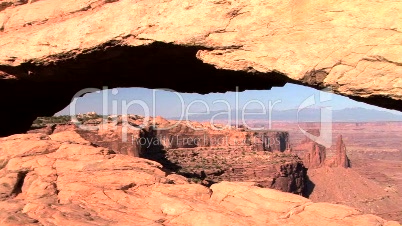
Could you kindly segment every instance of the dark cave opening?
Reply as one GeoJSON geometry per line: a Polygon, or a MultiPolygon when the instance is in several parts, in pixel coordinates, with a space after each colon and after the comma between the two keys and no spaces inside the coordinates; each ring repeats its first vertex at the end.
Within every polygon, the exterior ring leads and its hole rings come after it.
{"type": "MultiPolygon", "coordinates": [[[[257,73],[251,68],[240,71],[233,71],[216,68],[212,65],[205,64],[196,57],[198,51],[206,49],[195,46],[185,46],[155,42],[146,46],[133,47],[121,45],[117,42],[109,42],[93,50],[80,53],[70,52],[59,55],[52,56],[37,62],[33,61],[28,61],[17,67],[0,66],[0,71],[4,74],[13,75],[13,79],[0,79],[0,104],[3,110],[0,115],[3,120],[0,130],[0,136],[5,136],[17,133],[23,133],[27,131],[37,116],[51,116],[62,109],[70,103],[73,96],[80,90],[91,87],[96,88],[101,88],[105,86],[109,88],[122,87],[166,88],[181,92],[191,92],[203,94],[215,92],[222,92],[233,91],[238,87],[240,91],[245,90],[266,90],[276,86],[282,87],[287,83],[301,84],[292,80],[279,72],[257,73]]],[[[376,96],[371,98],[350,97],[356,100],[391,109],[402,110],[400,102],[383,96],[376,96]]],[[[315,88],[322,88],[320,84],[310,84],[315,88]]]]}
{"type": "Polygon", "coordinates": [[[67,53],[63,56],[53,56],[64,60],[54,62],[51,56],[45,63],[27,62],[16,68],[0,66],[0,71],[15,75],[18,79],[6,80],[0,80],[0,93],[1,97],[0,104],[5,110],[1,111],[0,116],[3,120],[0,130],[0,136],[5,136],[13,134],[26,132],[37,116],[50,116],[59,111],[69,104],[74,94],[83,89],[91,87],[100,88],[107,85],[109,88],[122,87],[168,88],[180,92],[192,92],[204,94],[214,92],[234,91],[238,86],[240,90],[253,89],[269,89],[274,86],[283,86],[290,80],[280,73],[274,72],[265,74],[259,73],[217,69],[213,66],[204,63],[196,58],[196,53],[202,48],[160,43],[156,43],[146,46],[135,47],[121,46],[115,43],[108,43],[95,50],[76,56],[71,53],[67,53]]]}

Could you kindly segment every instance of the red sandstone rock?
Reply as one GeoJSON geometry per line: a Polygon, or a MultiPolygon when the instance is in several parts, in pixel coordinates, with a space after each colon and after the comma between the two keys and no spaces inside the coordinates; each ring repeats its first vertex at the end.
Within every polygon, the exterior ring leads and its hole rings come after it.
{"type": "MultiPolygon", "coordinates": [[[[298,154],[298,155],[303,157],[303,162],[307,168],[319,168],[323,166],[336,167],[342,167],[346,168],[350,167],[349,160],[347,156],[346,147],[342,139],[342,135],[339,135],[335,147],[335,155],[331,158],[326,158],[326,148],[323,146],[313,141],[306,137],[301,143],[293,148],[293,152],[298,154]]],[[[319,133],[319,130],[312,130],[308,132],[318,137],[319,133]]]]}
{"type": "Polygon", "coordinates": [[[347,156],[346,146],[345,145],[342,139],[342,135],[339,135],[337,140],[336,147],[336,154],[337,162],[338,166],[342,167],[347,168],[350,166],[348,157],[347,156]]]}
{"type": "Polygon", "coordinates": [[[294,148],[294,152],[304,152],[304,157],[302,153],[303,160],[303,164],[308,168],[317,168],[321,167],[324,163],[326,158],[326,154],[325,147],[316,143],[312,141],[304,143],[303,143],[295,147],[294,148]]]}
{"type": "Polygon", "coordinates": [[[182,178],[166,174],[159,163],[125,155],[115,154],[107,149],[74,142],[73,135],[63,141],[56,141],[45,135],[37,134],[13,135],[12,137],[0,138],[0,158],[4,160],[0,172],[1,183],[0,210],[0,225],[28,225],[32,226],[73,225],[140,225],[193,226],[210,225],[214,226],[229,225],[249,226],[262,225],[360,225],[364,226],[379,225],[400,225],[395,222],[388,222],[373,215],[363,215],[355,209],[345,206],[323,203],[314,203],[300,196],[269,189],[259,188],[250,183],[236,183],[224,182],[213,185],[210,189],[200,185],[186,183],[182,178]]]}
{"type": "Polygon", "coordinates": [[[40,133],[48,135],[52,134],[54,132],[56,125],[52,124],[51,124],[44,126],[45,127],[31,129],[31,130],[26,133],[40,133]]]}
{"type": "MultiPolygon", "coordinates": [[[[248,131],[244,129],[237,129],[234,127],[226,127],[222,125],[187,121],[180,122],[173,120],[167,120],[159,116],[154,118],[151,117],[147,119],[142,116],[136,115],[128,115],[124,119],[124,116],[118,115],[109,116],[104,124],[102,119],[92,114],[82,114],[77,116],[81,121],[84,127],[91,127],[91,131],[73,124],[57,124],[53,133],[75,130],[84,138],[99,146],[110,148],[120,153],[138,157],[147,150],[152,142],[156,142],[165,149],[178,148],[213,147],[217,146],[222,147],[241,147],[255,151],[273,151],[283,152],[289,149],[289,136],[287,132],[281,131],[248,131]],[[127,125],[123,124],[125,119],[127,121],[127,125]]],[[[33,132],[42,132],[40,131],[30,131],[33,132]]]]}
{"type": "Polygon", "coordinates": [[[77,126],[73,124],[60,124],[56,125],[56,126],[53,132],[53,133],[57,133],[65,131],[75,131],[77,128],[77,126]]]}
{"type": "Polygon", "coordinates": [[[334,156],[325,163],[327,166],[332,167],[341,167],[346,168],[350,167],[349,159],[348,158],[346,152],[346,147],[342,139],[342,135],[337,136],[337,140],[335,148],[335,156],[334,156]]]}
{"type": "Polygon", "coordinates": [[[328,202],[346,205],[362,210],[364,213],[377,215],[387,219],[401,220],[401,210],[402,200],[399,193],[396,191],[391,191],[386,189],[388,183],[378,183],[371,179],[366,178],[357,172],[355,168],[331,167],[333,168],[324,167],[316,169],[309,169],[308,174],[310,179],[314,184],[314,189],[310,195],[309,198],[315,202],[328,202]]]}

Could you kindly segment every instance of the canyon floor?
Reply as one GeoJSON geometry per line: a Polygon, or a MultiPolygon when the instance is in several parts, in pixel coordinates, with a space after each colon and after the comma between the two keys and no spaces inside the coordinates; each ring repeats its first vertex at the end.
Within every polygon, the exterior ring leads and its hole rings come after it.
{"type": "MultiPolygon", "coordinates": [[[[322,201],[336,203],[341,203],[356,207],[383,217],[389,219],[397,220],[402,223],[402,148],[401,144],[402,138],[402,122],[385,122],[349,123],[351,122],[339,123],[332,124],[333,141],[341,134],[346,145],[347,154],[351,162],[351,168],[347,169],[309,169],[308,174],[310,178],[316,185],[310,199],[317,201],[322,201]]],[[[298,126],[305,130],[317,129],[321,126],[316,123],[303,123],[275,122],[272,125],[274,129],[280,128],[289,132],[291,145],[295,145],[301,142],[306,137],[300,130],[298,126]]],[[[327,156],[333,154],[333,147],[327,150],[327,156]]]]}

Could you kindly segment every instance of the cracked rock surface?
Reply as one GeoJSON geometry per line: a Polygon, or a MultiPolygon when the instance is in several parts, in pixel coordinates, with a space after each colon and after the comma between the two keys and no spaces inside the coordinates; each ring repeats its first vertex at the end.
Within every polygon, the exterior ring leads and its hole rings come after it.
{"type": "Polygon", "coordinates": [[[0,139],[0,211],[0,225],[153,225],[277,225],[388,225],[400,225],[395,222],[388,222],[374,215],[363,215],[357,210],[346,206],[324,203],[314,203],[303,197],[270,189],[256,187],[251,183],[236,183],[224,182],[213,185],[210,189],[197,184],[189,184],[183,177],[163,172],[159,163],[139,158],[116,154],[104,148],[96,147],[81,140],[76,142],[72,131],[67,131],[65,136],[50,137],[42,134],[33,134],[15,135],[0,139]]]}
{"type": "MultiPolygon", "coordinates": [[[[239,0],[227,1],[142,1],[122,0],[118,1],[92,0],[80,1],[42,0],[33,2],[29,1],[2,1],[2,5],[11,5],[0,12],[0,23],[2,27],[0,62],[2,66],[18,67],[26,62],[49,65],[61,60],[65,57],[73,57],[95,49],[102,44],[113,41],[120,45],[139,46],[160,42],[202,47],[196,56],[201,60],[216,67],[231,70],[263,72],[279,71],[291,79],[310,85],[330,86],[337,92],[348,96],[368,97],[374,95],[383,95],[395,100],[401,100],[402,73],[402,60],[400,54],[402,47],[402,17],[399,13],[402,9],[402,2],[396,1],[385,4],[381,1],[331,1],[327,0],[313,1],[243,1],[239,0]]],[[[23,74],[8,74],[18,77],[23,74]]]]}

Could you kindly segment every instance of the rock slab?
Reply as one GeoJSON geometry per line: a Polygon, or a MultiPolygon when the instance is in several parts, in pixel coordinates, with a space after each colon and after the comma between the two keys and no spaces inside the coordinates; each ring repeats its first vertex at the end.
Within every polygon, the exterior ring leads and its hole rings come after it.
{"type": "Polygon", "coordinates": [[[400,225],[395,222],[389,222],[373,215],[363,215],[357,210],[346,206],[324,203],[314,203],[303,197],[270,189],[256,187],[251,183],[238,183],[224,182],[213,185],[210,189],[196,184],[190,184],[180,176],[172,174],[168,175],[162,170],[159,163],[131,156],[116,154],[105,148],[95,147],[81,141],[76,142],[71,131],[67,131],[63,140],[60,135],[55,139],[43,134],[31,134],[15,135],[0,139],[0,176],[0,219],[1,225],[43,225],[47,226],[60,225],[194,225],[326,225],[400,225]]]}

